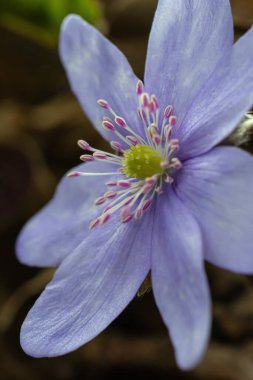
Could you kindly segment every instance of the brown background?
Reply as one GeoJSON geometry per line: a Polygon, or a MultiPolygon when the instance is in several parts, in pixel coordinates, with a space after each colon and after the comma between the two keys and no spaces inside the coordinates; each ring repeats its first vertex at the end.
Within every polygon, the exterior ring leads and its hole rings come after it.
{"type": "MultiPolygon", "coordinates": [[[[192,372],[184,373],[176,368],[170,343],[153,300],[152,293],[133,301],[122,315],[100,336],[74,353],[56,359],[34,359],[25,355],[19,347],[19,329],[25,315],[51,275],[51,271],[40,271],[22,266],[16,260],[14,253],[14,243],[18,232],[24,222],[49,200],[58,181],[65,171],[77,164],[80,152],[76,145],[78,138],[84,138],[100,148],[106,145],[92,128],[71,93],[58,57],[57,48],[47,48],[0,26],[0,81],[1,85],[0,98],[0,250],[1,257],[0,276],[0,380],[11,380],[54,379],[58,380],[93,379],[129,379],[134,376],[140,379],[253,380],[253,291],[251,278],[237,275],[209,266],[207,268],[212,292],[214,309],[214,320],[211,340],[207,354],[201,365],[192,372]]],[[[152,0],[108,0],[103,2],[106,22],[103,27],[109,37],[126,55],[138,75],[142,78],[144,65],[147,40],[156,2],[152,0]]],[[[253,0],[232,0],[236,32],[237,37],[244,33],[253,22],[253,0]]],[[[243,147],[252,150],[252,142],[243,147]]]]}

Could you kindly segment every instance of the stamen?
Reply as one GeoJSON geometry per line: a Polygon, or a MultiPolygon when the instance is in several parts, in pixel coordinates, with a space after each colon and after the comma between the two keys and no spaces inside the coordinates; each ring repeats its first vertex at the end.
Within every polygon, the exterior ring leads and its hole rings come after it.
{"type": "Polygon", "coordinates": [[[109,109],[110,107],[109,103],[106,101],[102,99],[99,99],[97,102],[99,106],[105,109],[109,109]]]}
{"type": "Polygon", "coordinates": [[[124,219],[121,219],[122,223],[126,223],[130,222],[133,218],[133,215],[130,215],[124,219]]]}
{"type": "Polygon", "coordinates": [[[151,189],[152,187],[153,186],[148,183],[146,183],[142,188],[142,193],[144,193],[144,194],[149,192],[151,189]]]}
{"type": "Polygon", "coordinates": [[[138,96],[141,96],[143,92],[143,82],[139,80],[137,83],[136,90],[138,96]]]}
{"type": "Polygon", "coordinates": [[[104,186],[113,187],[113,191],[105,191],[103,195],[97,198],[94,203],[98,206],[106,202],[108,203],[100,216],[90,222],[89,228],[92,229],[107,222],[113,214],[120,210],[120,219],[122,223],[128,223],[133,219],[137,220],[141,219],[146,211],[151,207],[153,199],[163,192],[164,186],[172,185],[177,170],[181,169],[182,163],[176,155],[179,145],[178,139],[172,137],[172,131],[178,121],[171,105],[167,105],[164,110],[160,110],[159,102],[155,95],[144,92],[143,82],[138,81],[136,88],[139,103],[137,111],[143,126],[146,138],[144,138],[134,131],[124,118],[115,111],[105,99],[99,99],[97,103],[108,113],[102,118],[102,127],[108,132],[115,133],[113,134],[126,144],[121,144],[117,139],[110,141],[111,148],[118,153],[118,155],[95,149],[85,140],[78,140],[78,146],[85,151],[92,152],[92,154],[84,154],[79,157],[82,161],[87,162],[96,160],[120,166],[115,172],[106,172],[92,173],[75,171],[68,173],[68,177],[93,176],[119,176],[117,180],[106,181],[104,186]],[[163,111],[163,120],[160,126],[159,115],[163,111]]]}
{"type": "Polygon", "coordinates": [[[146,211],[151,205],[152,201],[150,200],[148,200],[144,202],[143,207],[143,211],[146,211]]]}
{"type": "Polygon", "coordinates": [[[125,120],[121,117],[117,116],[115,119],[116,124],[119,126],[124,128],[127,127],[127,124],[125,120]]]}
{"type": "Polygon", "coordinates": [[[81,161],[87,162],[94,161],[94,157],[91,155],[81,155],[80,158],[81,161]]]}
{"type": "Polygon", "coordinates": [[[136,145],[141,143],[138,141],[138,140],[135,136],[126,136],[126,139],[129,143],[129,145],[136,145]]]}
{"type": "Polygon", "coordinates": [[[109,199],[113,199],[117,196],[117,192],[113,191],[109,191],[105,193],[104,196],[105,198],[109,199]]]}
{"type": "Polygon", "coordinates": [[[152,186],[156,183],[157,179],[154,175],[153,177],[149,178],[146,178],[145,181],[146,183],[152,186]]]}
{"type": "Polygon", "coordinates": [[[121,180],[117,182],[117,186],[125,188],[128,188],[132,186],[131,182],[130,182],[126,180],[121,180]]]}
{"type": "Polygon", "coordinates": [[[116,186],[117,184],[117,182],[115,181],[109,181],[104,184],[107,186],[116,186]]]}
{"type": "Polygon", "coordinates": [[[153,95],[152,94],[151,99],[155,108],[155,112],[160,108],[159,105],[158,101],[155,95],[153,95]]]}
{"type": "Polygon", "coordinates": [[[162,161],[160,164],[160,166],[163,167],[161,168],[165,170],[169,168],[170,166],[170,165],[169,161],[165,160],[167,161],[162,161]]]}
{"type": "Polygon", "coordinates": [[[111,215],[108,213],[104,213],[100,218],[100,224],[102,224],[102,225],[106,223],[110,218],[111,215]]]}
{"type": "Polygon", "coordinates": [[[172,184],[174,182],[174,178],[170,177],[172,176],[167,175],[165,179],[165,182],[169,184],[172,184]]]}
{"type": "Polygon", "coordinates": [[[99,152],[94,152],[93,155],[94,158],[101,159],[101,160],[108,159],[108,156],[106,154],[99,152]]]}
{"type": "Polygon", "coordinates": [[[123,208],[121,212],[121,221],[123,222],[130,219],[128,218],[133,215],[131,213],[131,208],[128,206],[127,206],[123,208]]]}
{"type": "Polygon", "coordinates": [[[181,162],[178,158],[175,157],[171,159],[171,160],[173,167],[173,168],[178,169],[180,169],[182,167],[182,163],[181,162]]]}
{"type": "Polygon", "coordinates": [[[110,144],[113,150],[118,151],[116,152],[121,152],[122,154],[123,150],[122,146],[119,142],[115,141],[111,141],[110,144]]]}
{"type": "Polygon", "coordinates": [[[80,175],[80,173],[75,171],[72,172],[67,174],[67,177],[71,177],[69,178],[74,177],[79,177],[80,175]]]}
{"type": "Polygon", "coordinates": [[[92,230],[93,229],[99,224],[100,220],[101,219],[97,218],[93,220],[92,220],[89,225],[89,229],[92,230]]]}
{"type": "Polygon", "coordinates": [[[78,140],[78,146],[82,149],[88,151],[91,149],[90,145],[84,140],[78,140]]]}
{"type": "Polygon", "coordinates": [[[106,200],[106,198],[104,197],[100,197],[96,199],[94,203],[96,204],[94,205],[99,205],[103,204],[106,200]]]}
{"type": "Polygon", "coordinates": [[[114,132],[116,131],[116,127],[113,124],[113,123],[107,120],[103,120],[102,124],[104,129],[108,131],[109,132],[114,132]]]}
{"type": "Polygon", "coordinates": [[[134,214],[134,219],[139,220],[143,215],[143,213],[142,209],[137,209],[134,214]]]}
{"type": "Polygon", "coordinates": [[[158,134],[154,134],[152,137],[152,141],[157,145],[160,145],[161,141],[161,139],[159,135],[158,134]]]}
{"type": "Polygon", "coordinates": [[[172,108],[173,109],[171,105],[168,105],[165,109],[164,113],[164,117],[167,121],[168,120],[172,112],[172,108]]]}
{"type": "Polygon", "coordinates": [[[141,97],[141,102],[145,108],[149,108],[149,97],[147,93],[143,93],[141,97]]]}
{"type": "Polygon", "coordinates": [[[110,172],[104,173],[106,172],[95,173],[91,172],[89,173],[73,171],[73,172],[68,173],[67,176],[67,177],[71,177],[88,176],[101,176],[114,175],[118,174],[116,175],[121,175],[121,173],[115,172],[110,172]]]}
{"type": "Polygon", "coordinates": [[[169,123],[173,128],[176,124],[176,122],[177,120],[175,116],[170,116],[169,119],[169,123]]]}
{"type": "Polygon", "coordinates": [[[158,128],[156,124],[152,123],[149,127],[148,130],[149,130],[151,135],[156,134],[158,134],[158,128]]]}

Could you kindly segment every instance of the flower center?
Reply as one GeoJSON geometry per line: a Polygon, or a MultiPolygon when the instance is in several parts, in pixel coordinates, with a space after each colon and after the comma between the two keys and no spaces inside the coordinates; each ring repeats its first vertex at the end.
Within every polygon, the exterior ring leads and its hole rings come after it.
{"type": "Polygon", "coordinates": [[[156,150],[150,146],[144,145],[140,145],[132,146],[131,148],[124,151],[122,162],[124,170],[124,174],[128,177],[132,177],[142,179],[148,178],[158,174],[162,174],[163,170],[161,166],[162,158],[157,150],[156,150]]]}
{"type": "Polygon", "coordinates": [[[76,172],[69,173],[69,177],[90,176],[113,176],[113,180],[108,181],[104,184],[109,188],[94,201],[96,206],[107,203],[100,216],[89,223],[91,229],[108,221],[115,212],[120,211],[120,219],[122,223],[127,223],[133,219],[137,220],[141,218],[151,205],[153,200],[162,193],[164,187],[172,184],[177,170],[183,165],[176,155],[179,147],[179,140],[173,137],[173,130],[176,124],[176,117],[173,113],[173,108],[169,104],[163,111],[163,119],[160,123],[160,106],[155,95],[150,95],[143,91],[143,83],[139,81],[136,88],[139,102],[138,113],[145,134],[140,135],[135,132],[123,117],[119,116],[106,100],[102,99],[98,100],[98,105],[104,109],[106,113],[102,120],[102,127],[108,132],[115,135],[115,139],[109,144],[118,155],[95,149],[82,139],[78,141],[79,147],[90,153],[80,156],[82,161],[87,162],[94,160],[108,162],[110,166],[115,165],[115,171],[94,173],[76,172]]]}

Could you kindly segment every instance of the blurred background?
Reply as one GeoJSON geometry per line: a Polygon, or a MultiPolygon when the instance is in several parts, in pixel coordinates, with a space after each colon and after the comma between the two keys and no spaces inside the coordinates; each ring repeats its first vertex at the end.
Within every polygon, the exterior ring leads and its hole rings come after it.
{"type": "MultiPolygon", "coordinates": [[[[22,321],[38,295],[52,276],[52,270],[39,270],[23,266],[17,262],[14,251],[15,239],[22,225],[51,198],[57,182],[66,171],[79,162],[80,149],[75,145],[79,138],[87,139],[91,144],[101,148],[107,146],[90,124],[71,93],[57,53],[57,42],[60,23],[67,13],[78,13],[95,25],[115,43],[126,55],[138,76],[142,78],[144,66],[147,40],[157,0],[0,0],[0,253],[1,257],[0,274],[0,380],[50,380],[107,379],[118,378],[124,380],[134,376],[140,379],[253,380],[253,282],[251,278],[232,274],[207,265],[214,306],[214,317],[212,335],[207,355],[198,368],[186,374],[176,368],[170,342],[153,300],[152,292],[133,301],[125,311],[103,334],[72,354],[53,359],[35,359],[23,354],[19,344],[19,332],[22,321]]],[[[253,0],[231,0],[235,24],[236,37],[243,35],[253,22],[253,0]]],[[[253,143],[249,140],[242,148],[252,151],[253,143]]]]}

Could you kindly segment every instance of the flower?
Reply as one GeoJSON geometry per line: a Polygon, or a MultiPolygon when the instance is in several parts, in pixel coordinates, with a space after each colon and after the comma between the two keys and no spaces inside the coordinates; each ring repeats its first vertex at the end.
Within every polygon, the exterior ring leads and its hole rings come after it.
{"type": "Polygon", "coordinates": [[[183,369],[190,369],[199,363],[205,351],[210,334],[211,310],[209,290],[204,268],[204,259],[223,268],[245,274],[253,272],[252,236],[253,218],[252,190],[253,186],[253,157],[238,148],[217,145],[233,131],[253,102],[253,28],[233,46],[233,27],[229,0],[207,0],[159,0],[149,40],[145,72],[144,85],[135,76],[122,53],[97,31],[78,16],[69,15],[63,23],[60,42],[60,54],[73,90],[86,113],[97,129],[111,144],[117,155],[96,150],[83,140],[79,140],[79,146],[89,153],[81,157],[85,162],[69,173],[75,179],[63,178],[52,201],[25,226],[17,242],[17,255],[22,263],[35,266],[59,266],[54,277],[28,314],[21,331],[21,343],[24,350],[34,357],[57,356],[74,350],[95,337],[111,323],[135,296],[142,283],[151,270],[152,284],[155,299],[174,346],[178,365],[183,369]]]}

